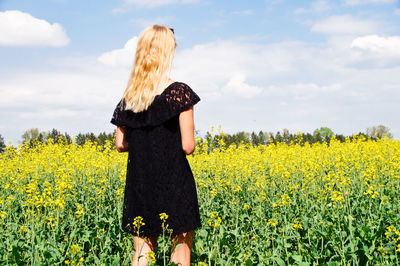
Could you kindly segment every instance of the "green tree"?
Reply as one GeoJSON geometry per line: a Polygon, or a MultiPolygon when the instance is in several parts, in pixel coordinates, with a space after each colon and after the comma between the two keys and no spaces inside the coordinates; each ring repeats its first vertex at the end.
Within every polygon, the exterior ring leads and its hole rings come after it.
{"type": "Polygon", "coordinates": [[[75,139],[75,143],[80,146],[84,144],[86,141],[85,134],[79,133],[78,134],[75,139]]]}
{"type": "Polygon", "coordinates": [[[46,132],[40,132],[37,138],[37,140],[43,143],[47,141],[48,137],[48,133],[46,132]]]}
{"type": "Polygon", "coordinates": [[[234,141],[238,144],[242,143],[241,142],[245,143],[249,143],[250,141],[250,133],[243,131],[241,131],[236,134],[236,141],[234,141]]]}
{"type": "Polygon", "coordinates": [[[347,138],[342,134],[335,134],[335,138],[339,140],[341,141],[339,142],[345,142],[345,138],[347,138]]]}
{"type": "Polygon", "coordinates": [[[0,153],[4,152],[6,146],[4,142],[4,139],[0,133],[0,153]]]}
{"type": "Polygon", "coordinates": [[[38,139],[40,132],[38,128],[31,128],[23,133],[22,138],[23,142],[31,142],[37,140],[39,140],[38,139]]]}
{"type": "Polygon", "coordinates": [[[86,136],[87,140],[89,140],[93,142],[97,142],[97,139],[96,135],[92,132],[91,133],[87,133],[86,136]]]}
{"type": "Polygon", "coordinates": [[[288,143],[290,142],[290,134],[288,129],[284,128],[282,131],[282,138],[283,142],[288,143]]]}
{"type": "Polygon", "coordinates": [[[315,130],[313,134],[313,135],[315,142],[319,142],[322,143],[323,141],[323,139],[319,130],[315,130]]]}
{"type": "Polygon", "coordinates": [[[57,143],[60,137],[63,137],[61,133],[56,129],[54,128],[50,131],[49,132],[47,136],[47,140],[49,138],[51,138],[54,143],[57,143]]]}
{"type": "Polygon", "coordinates": [[[97,140],[98,144],[102,145],[103,146],[104,146],[106,139],[107,141],[108,134],[106,132],[102,132],[98,135],[97,140]]]}
{"type": "Polygon", "coordinates": [[[275,141],[278,142],[283,142],[283,138],[280,132],[281,131],[278,131],[275,136],[275,141]]]}
{"type": "Polygon", "coordinates": [[[63,136],[63,137],[70,145],[72,143],[72,139],[70,135],[69,134],[65,132],[63,136]]]}
{"type": "Polygon", "coordinates": [[[379,126],[375,126],[367,128],[366,132],[368,136],[375,139],[378,138],[382,138],[385,136],[392,138],[392,134],[390,133],[390,129],[387,127],[383,125],[377,125],[379,126]]]}
{"type": "Polygon", "coordinates": [[[260,140],[257,134],[253,131],[251,134],[251,141],[253,146],[256,146],[260,144],[260,140]]]}
{"type": "Polygon", "coordinates": [[[319,141],[319,139],[320,137],[322,141],[326,141],[331,138],[334,134],[334,133],[330,128],[326,127],[320,127],[319,129],[315,129],[313,133],[313,135],[315,139],[315,141],[319,141]]]}
{"type": "Polygon", "coordinates": [[[268,134],[264,133],[263,131],[259,131],[258,136],[258,138],[260,142],[260,144],[266,144],[268,140],[269,136],[268,138],[268,134]]]}
{"type": "Polygon", "coordinates": [[[114,137],[113,133],[109,133],[103,132],[98,135],[97,140],[98,144],[101,144],[99,145],[104,146],[106,141],[108,140],[113,141],[113,137],[114,137]]]}

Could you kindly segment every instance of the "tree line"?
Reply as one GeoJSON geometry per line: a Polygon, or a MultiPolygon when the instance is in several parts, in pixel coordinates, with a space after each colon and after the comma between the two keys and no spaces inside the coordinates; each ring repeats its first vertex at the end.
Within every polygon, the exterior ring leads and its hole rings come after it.
{"type": "MultiPolygon", "coordinates": [[[[301,139],[297,137],[298,134],[290,133],[288,129],[284,129],[275,133],[260,131],[257,133],[253,131],[251,133],[243,131],[230,135],[231,134],[217,134],[213,135],[209,132],[206,133],[205,138],[211,144],[210,147],[218,147],[223,139],[224,146],[227,147],[233,144],[238,145],[241,143],[256,145],[267,145],[271,144],[284,143],[288,144],[291,143],[303,145],[306,143],[312,144],[317,142],[321,143],[325,142],[329,144],[330,140],[334,137],[341,142],[345,142],[346,138],[353,139],[353,135],[349,136],[345,136],[342,134],[335,134],[329,127],[321,127],[314,130],[313,133],[304,133],[298,132],[302,135],[301,139]]],[[[365,133],[361,132],[357,133],[358,137],[363,136],[367,139],[376,140],[384,137],[393,138],[389,128],[383,125],[367,128],[365,133]]]]}
{"type": "MultiPolygon", "coordinates": [[[[229,134],[220,132],[217,134],[207,131],[204,137],[200,137],[196,129],[195,136],[198,142],[208,141],[210,149],[220,147],[221,139],[226,147],[233,144],[238,146],[242,143],[249,144],[250,142],[253,146],[260,145],[265,145],[281,143],[281,142],[289,144],[290,142],[303,144],[307,143],[311,144],[319,142],[320,143],[327,142],[328,144],[333,137],[343,142],[347,137],[341,134],[335,134],[329,127],[321,127],[310,133],[302,133],[302,139],[296,138],[297,134],[290,133],[288,129],[284,129],[275,133],[271,132],[259,131],[258,133],[241,131],[233,134],[229,134]]],[[[37,142],[46,143],[49,138],[54,143],[62,142],[71,144],[82,145],[89,141],[97,143],[99,145],[104,146],[107,140],[114,141],[116,131],[109,133],[103,132],[98,134],[90,133],[80,133],[73,138],[66,132],[62,133],[56,129],[48,131],[41,131],[37,128],[31,128],[23,133],[22,138],[23,145],[35,146],[37,142]]],[[[393,138],[389,128],[383,125],[367,128],[365,133],[361,132],[357,133],[358,136],[363,136],[367,139],[377,140],[384,137],[393,138]]],[[[3,138],[0,133],[0,152],[3,152],[6,146],[3,138]]],[[[354,136],[348,136],[351,140],[354,136]]]]}
{"type": "MultiPolygon", "coordinates": [[[[22,139],[22,145],[35,146],[38,142],[45,143],[50,139],[51,139],[53,143],[59,143],[61,142],[70,144],[74,143],[77,145],[82,145],[89,141],[95,142],[99,145],[104,146],[107,140],[114,141],[115,132],[109,133],[103,132],[98,134],[90,133],[81,133],[77,134],[74,138],[66,132],[62,133],[56,129],[53,129],[49,131],[41,131],[37,128],[31,128],[23,133],[21,137],[22,139]]],[[[0,133],[0,152],[4,151],[5,146],[4,140],[0,133]]]]}

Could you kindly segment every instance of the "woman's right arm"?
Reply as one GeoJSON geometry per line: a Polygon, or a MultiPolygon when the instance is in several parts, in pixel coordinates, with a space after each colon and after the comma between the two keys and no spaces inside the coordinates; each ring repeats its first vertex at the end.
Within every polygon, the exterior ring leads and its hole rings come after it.
{"type": "Polygon", "coordinates": [[[181,136],[182,144],[182,148],[186,155],[189,155],[193,153],[195,149],[194,127],[193,109],[192,105],[190,108],[184,111],[179,114],[179,120],[181,136]]]}
{"type": "Polygon", "coordinates": [[[117,127],[116,132],[116,147],[119,153],[120,152],[124,152],[128,151],[128,143],[126,139],[126,128],[124,127],[117,127]]]}

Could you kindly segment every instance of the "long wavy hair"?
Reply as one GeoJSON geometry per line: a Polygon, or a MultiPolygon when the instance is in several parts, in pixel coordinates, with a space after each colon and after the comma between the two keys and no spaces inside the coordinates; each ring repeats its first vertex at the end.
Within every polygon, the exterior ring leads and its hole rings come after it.
{"type": "Polygon", "coordinates": [[[168,75],[170,71],[176,47],[176,44],[173,30],[166,26],[154,25],[145,29],[140,35],[138,39],[134,64],[122,99],[125,101],[125,110],[131,110],[134,112],[140,112],[146,110],[153,101],[156,95],[160,94],[162,89],[165,88],[168,82],[168,75]]]}

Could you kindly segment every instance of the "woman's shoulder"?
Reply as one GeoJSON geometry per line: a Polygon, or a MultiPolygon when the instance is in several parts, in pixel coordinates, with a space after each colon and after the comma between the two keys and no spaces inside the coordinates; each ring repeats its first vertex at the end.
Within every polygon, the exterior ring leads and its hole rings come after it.
{"type": "Polygon", "coordinates": [[[171,89],[169,90],[169,94],[172,96],[179,97],[179,98],[183,97],[190,98],[193,96],[198,96],[194,91],[187,83],[179,81],[174,81],[171,85],[171,89]]]}
{"type": "Polygon", "coordinates": [[[167,102],[171,103],[174,110],[180,110],[180,111],[184,110],[200,101],[200,98],[196,92],[187,84],[183,82],[178,81],[174,81],[173,85],[166,95],[166,98],[167,102]]]}
{"type": "Polygon", "coordinates": [[[173,81],[173,83],[172,83],[174,86],[173,85],[174,89],[180,90],[189,89],[187,88],[191,89],[189,85],[187,83],[180,81],[173,81]]]}

